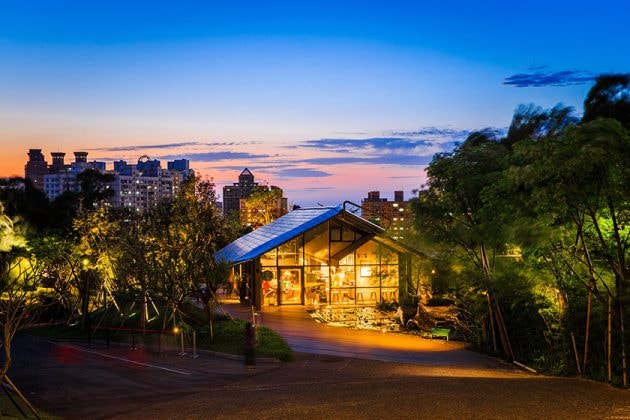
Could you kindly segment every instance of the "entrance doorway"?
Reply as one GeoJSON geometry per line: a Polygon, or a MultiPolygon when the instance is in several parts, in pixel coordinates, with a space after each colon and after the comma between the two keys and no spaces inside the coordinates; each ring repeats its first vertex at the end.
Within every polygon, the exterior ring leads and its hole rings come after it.
{"type": "Polygon", "coordinates": [[[280,305],[292,304],[303,304],[302,295],[302,268],[279,268],[279,273],[280,305]]]}

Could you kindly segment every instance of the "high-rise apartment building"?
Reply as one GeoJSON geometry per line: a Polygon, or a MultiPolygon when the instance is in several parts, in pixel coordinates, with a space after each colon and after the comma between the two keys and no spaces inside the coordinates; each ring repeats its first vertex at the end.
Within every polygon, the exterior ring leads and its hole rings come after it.
{"type": "Polygon", "coordinates": [[[248,168],[245,168],[238,177],[238,182],[228,186],[224,186],[223,191],[223,211],[225,216],[230,216],[237,217],[240,213],[240,202],[241,198],[247,198],[250,196],[253,189],[259,185],[255,181],[254,176],[248,168]]]}
{"type": "Polygon", "coordinates": [[[404,200],[404,191],[394,191],[394,201],[390,201],[386,198],[380,198],[380,191],[369,191],[367,198],[363,199],[361,205],[361,217],[371,221],[388,229],[394,239],[403,239],[406,231],[411,224],[412,219],[409,207],[409,202],[404,200]]]}
{"type": "Polygon", "coordinates": [[[188,160],[184,159],[167,163],[168,167],[174,169],[162,169],[159,160],[152,160],[144,155],[138,160],[137,164],[133,165],[121,160],[114,162],[115,181],[111,184],[114,194],[111,201],[114,207],[123,207],[133,209],[137,211],[147,211],[161,202],[172,200],[178,193],[183,182],[194,174],[193,170],[189,168],[188,160]],[[181,170],[173,168],[182,168],[181,170]]]}
{"type": "Polygon", "coordinates": [[[80,183],[77,176],[88,169],[105,172],[106,165],[105,162],[99,162],[95,161],[91,162],[87,161],[88,152],[74,152],[75,160],[69,164],[65,164],[65,153],[61,152],[52,152],[51,154],[53,163],[48,167],[48,173],[44,175],[44,192],[50,200],[53,200],[65,192],[80,192],[80,183]]]}
{"type": "MultiPolygon", "coordinates": [[[[121,160],[114,162],[114,171],[109,172],[114,175],[114,180],[108,187],[115,191],[110,201],[113,206],[131,208],[138,211],[146,211],[160,202],[173,199],[179,191],[181,185],[185,180],[194,175],[194,171],[189,168],[189,161],[184,159],[168,162],[168,169],[162,169],[159,160],[153,160],[146,156],[142,156],[136,164],[129,164],[125,161],[121,160]]],[[[77,176],[88,169],[96,170],[103,173],[107,172],[105,162],[87,162],[87,152],[74,152],[75,160],[69,164],[65,164],[65,152],[51,152],[52,164],[48,165],[40,149],[30,149],[28,154],[29,158],[25,166],[25,177],[31,179],[37,188],[43,190],[49,199],[53,200],[65,192],[80,192],[80,184],[77,176]]]]}
{"type": "Polygon", "coordinates": [[[248,226],[256,228],[269,223],[274,220],[284,215],[288,212],[288,202],[287,198],[283,196],[283,190],[276,186],[267,187],[265,186],[258,186],[255,190],[264,192],[275,191],[276,195],[269,195],[267,199],[253,205],[248,202],[248,198],[241,198],[240,203],[240,221],[243,226],[248,226]]]}
{"type": "Polygon", "coordinates": [[[258,220],[262,220],[254,215],[258,213],[264,212],[274,219],[287,213],[287,199],[283,196],[282,189],[275,186],[268,187],[259,185],[255,180],[255,177],[249,169],[245,168],[239,176],[239,182],[223,187],[223,212],[226,217],[231,217],[238,218],[243,226],[257,226],[261,224],[258,220]],[[272,203],[264,205],[265,208],[256,208],[248,207],[246,201],[255,190],[267,191],[274,190],[279,191],[279,198],[272,203]]]}
{"type": "Polygon", "coordinates": [[[42,191],[44,190],[44,177],[48,172],[48,165],[42,152],[41,149],[30,149],[28,153],[29,159],[25,166],[25,178],[31,180],[34,186],[42,191]]]}

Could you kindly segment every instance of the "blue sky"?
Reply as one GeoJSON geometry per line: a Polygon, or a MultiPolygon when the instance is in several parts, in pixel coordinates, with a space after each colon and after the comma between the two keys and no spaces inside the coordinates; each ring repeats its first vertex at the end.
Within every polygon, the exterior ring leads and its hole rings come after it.
{"type": "Polygon", "coordinates": [[[521,103],[533,103],[547,108],[561,102],[581,112],[582,102],[596,74],[630,71],[630,35],[627,30],[630,2],[623,0],[542,2],[385,1],[249,2],[0,1],[0,175],[21,174],[28,148],[42,148],[45,152],[87,150],[90,158],[110,161],[122,157],[133,161],[143,154],[162,159],[189,157],[193,168],[214,179],[218,186],[235,181],[242,168],[248,166],[260,181],[284,187],[291,202],[304,205],[360,200],[371,189],[391,198],[394,189],[403,189],[408,196],[424,182],[424,169],[434,153],[449,149],[473,130],[491,127],[501,130],[508,126],[514,109],[521,103]]]}

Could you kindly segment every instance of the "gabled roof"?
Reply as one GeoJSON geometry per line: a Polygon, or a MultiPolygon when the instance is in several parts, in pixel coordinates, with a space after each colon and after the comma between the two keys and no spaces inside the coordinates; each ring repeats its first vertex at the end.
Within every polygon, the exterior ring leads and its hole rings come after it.
{"type": "Polygon", "coordinates": [[[378,234],[384,232],[382,228],[343,209],[342,206],[334,207],[302,208],[294,210],[270,223],[236,240],[214,254],[216,259],[229,262],[233,264],[241,263],[255,258],[337,216],[340,221],[347,223],[369,234],[378,234]]]}

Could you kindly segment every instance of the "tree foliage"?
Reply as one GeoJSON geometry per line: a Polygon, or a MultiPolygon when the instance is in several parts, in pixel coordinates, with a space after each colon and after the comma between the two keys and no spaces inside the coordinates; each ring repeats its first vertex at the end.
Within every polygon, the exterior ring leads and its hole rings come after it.
{"type": "Polygon", "coordinates": [[[255,188],[251,195],[246,200],[246,208],[251,211],[250,219],[253,226],[262,226],[270,223],[282,214],[280,213],[282,196],[282,190],[275,188],[259,187],[261,186],[255,188]]]}
{"type": "Polygon", "coordinates": [[[0,381],[3,381],[12,363],[11,354],[11,343],[17,331],[35,318],[42,306],[42,296],[37,289],[42,283],[42,266],[30,251],[26,240],[12,219],[5,214],[3,206],[0,202],[0,327],[1,331],[0,340],[3,352],[3,364],[0,370],[0,381]]]}
{"type": "Polygon", "coordinates": [[[584,102],[584,109],[583,122],[589,122],[599,117],[615,119],[620,122],[628,129],[630,129],[630,74],[606,74],[598,77],[595,84],[590,90],[584,102]]]}
{"type": "Polygon", "coordinates": [[[498,140],[476,133],[450,153],[437,154],[427,169],[428,184],[413,204],[418,232],[436,241],[437,258],[461,265],[454,272],[459,304],[471,317],[479,344],[491,350],[492,325],[501,336],[501,321],[505,327],[503,353],[511,347],[515,358],[551,371],[572,371],[626,384],[627,312],[625,308],[629,302],[630,188],[630,139],[627,128],[629,75],[600,76],[586,98],[584,118],[579,122],[570,108],[559,105],[549,110],[530,105],[517,107],[507,137],[498,140]]]}

